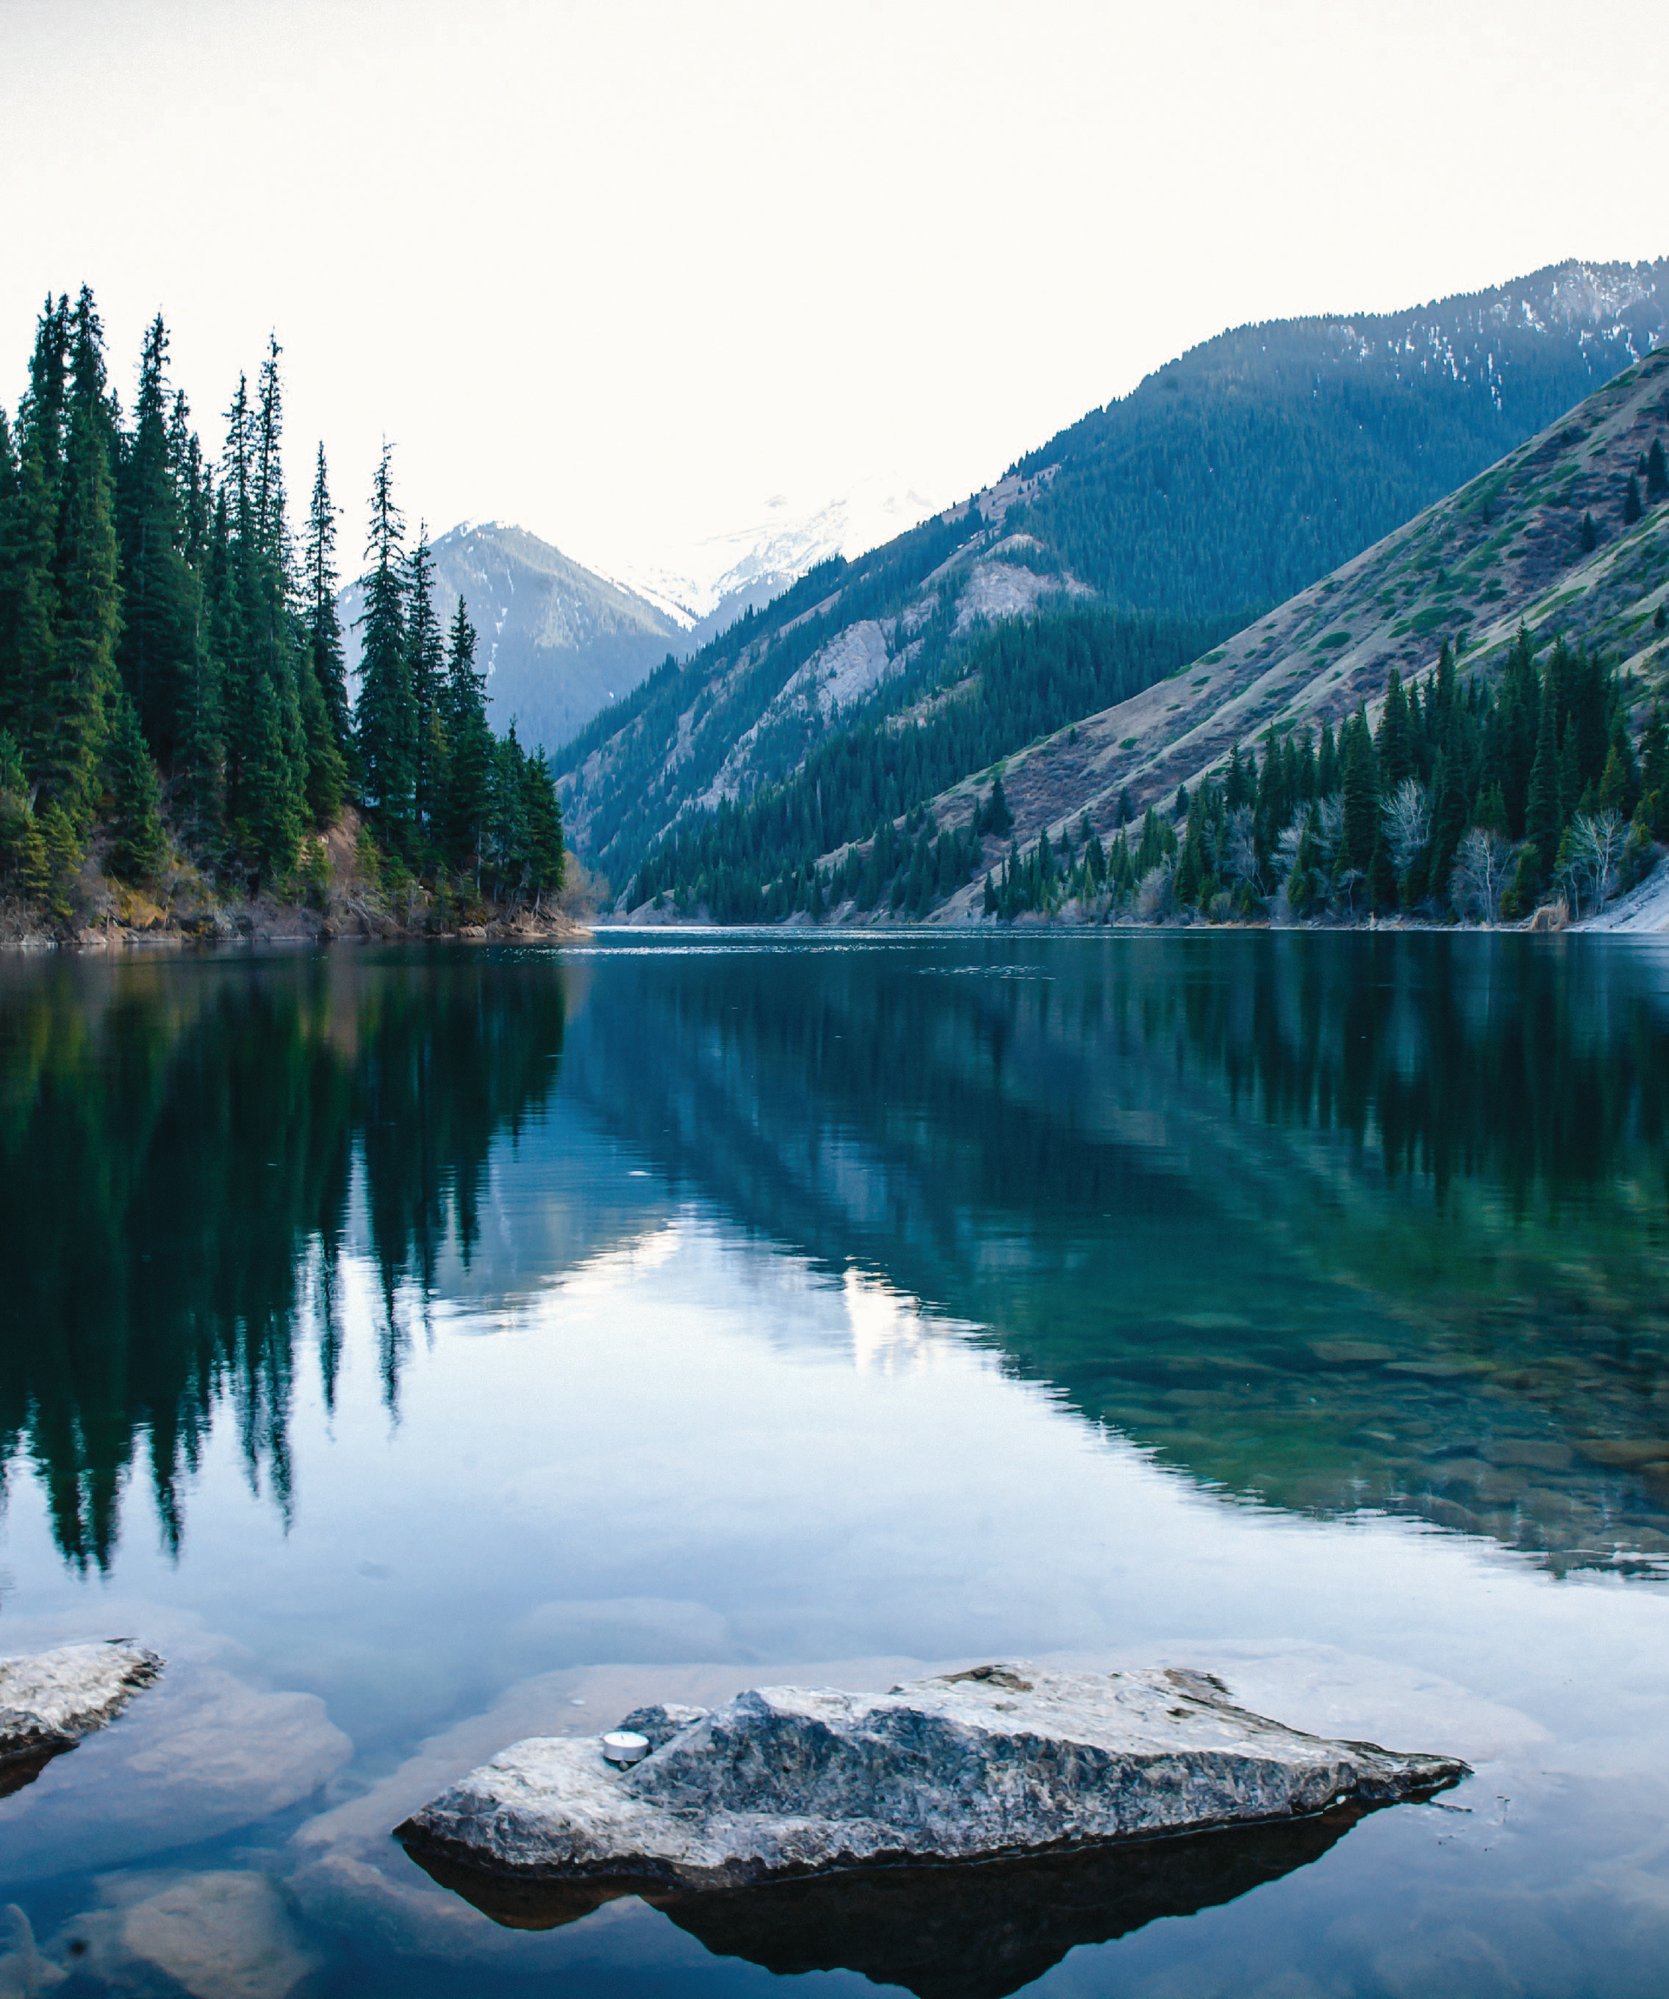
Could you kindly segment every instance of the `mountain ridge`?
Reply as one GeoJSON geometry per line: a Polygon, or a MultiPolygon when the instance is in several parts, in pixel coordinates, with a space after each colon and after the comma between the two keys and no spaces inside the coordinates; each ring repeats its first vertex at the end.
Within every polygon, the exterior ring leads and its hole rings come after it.
{"type": "MultiPolygon", "coordinates": [[[[1049,630],[1094,605],[1111,621],[1082,639],[1101,666],[1057,676],[1060,701],[1109,682],[1078,714],[1097,713],[1128,674],[1132,618],[1191,620],[1229,633],[1308,586],[1495,462],[1632,360],[1669,339],[1669,260],[1628,265],[1558,264],[1503,286],[1368,321],[1335,315],[1229,330],[1158,370],[1134,390],[1017,461],[968,507],[948,510],[852,564],[830,564],[675,667],[662,668],[562,752],[556,764],[574,837],[626,898],[646,856],[678,850],[675,868],[657,871],[682,908],[701,907],[703,873],[763,890],[772,860],[797,873],[853,836],[819,845],[813,824],[790,852],[749,854],[736,818],[750,811],[821,824],[830,818],[828,742],[864,738],[866,756],[897,765],[897,732],[944,727],[951,708],[983,700],[975,653],[987,634],[1019,623],[1049,630]],[[820,762],[814,798],[792,796],[809,758],[820,762]]],[[[1010,705],[1029,733],[1001,745],[998,759],[1077,717],[1022,699],[1010,705]]],[[[895,786],[863,781],[895,821],[945,790],[912,791],[908,771],[895,786]]],[[[980,754],[961,777],[991,766],[989,727],[962,732],[980,754]]],[[[1162,663],[1143,639],[1134,644],[1156,678],[1184,664],[1191,652],[1162,663]]]]}

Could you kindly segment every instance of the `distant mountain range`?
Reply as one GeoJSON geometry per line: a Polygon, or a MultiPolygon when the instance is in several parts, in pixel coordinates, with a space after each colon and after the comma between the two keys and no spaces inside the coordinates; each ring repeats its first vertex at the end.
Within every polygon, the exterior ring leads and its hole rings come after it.
{"type": "MultiPolygon", "coordinates": [[[[663,666],[582,732],[557,765],[571,837],[630,905],[647,880],[665,906],[735,918],[807,907],[815,865],[966,790],[974,776],[1135,695],[1338,568],[1537,434],[1632,363],[1669,342],[1669,260],[1639,265],[1561,264],[1505,286],[1390,315],[1296,319],[1240,329],[1205,343],[1019,461],[970,505],[938,515],[852,562],[832,558],[681,661],[663,666]]],[[[946,907],[963,884],[943,882],[935,899],[946,907]]]]}
{"type": "MultiPolygon", "coordinates": [[[[490,722],[502,734],[513,720],[524,743],[555,749],[603,709],[632,690],[685,639],[683,628],[665,610],[573,561],[522,528],[488,521],[460,525],[433,542],[436,592],[443,627],[461,595],[478,633],[478,661],[486,672],[490,722]]],[[[342,591],[338,607],[350,641],[363,607],[363,587],[357,582],[342,591]]]]}
{"type": "MultiPolygon", "coordinates": [[[[436,586],[443,624],[461,595],[478,634],[494,726],[501,734],[513,719],[523,742],[555,750],[672,654],[684,655],[790,586],[811,567],[831,557],[861,553],[932,513],[932,504],[912,492],[865,480],[839,501],[798,509],[782,496],[768,502],[753,525],[704,539],[673,557],[673,563],[611,577],[575,561],[525,529],[500,522],[465,522],[433,542],[436,586]]],[[[339,609],[350,639],[363,606],[363,588],[356,582],[341,591],[339,609]]]]}

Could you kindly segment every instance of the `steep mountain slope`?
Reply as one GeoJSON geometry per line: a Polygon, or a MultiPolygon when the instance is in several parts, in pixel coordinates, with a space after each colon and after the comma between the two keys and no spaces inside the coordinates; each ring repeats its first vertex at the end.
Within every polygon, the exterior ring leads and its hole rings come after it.
{"type": "MultiPolygon", "coordinates": [[[[679,624],[661,607],[576,563],[523,529],[500,523],[465,523],[434,542],[436,601],[444,624],[461,595],[479,635],[479,661],[487,672],[491,722],[500,734],[514,721],[524,742],[552,747],[567,740],[607,706],[630,692],[684,638],[679,624]]],[[[349,636],[363,609],[363,591],[357,582],[341,592],[340,613],[349,636]]]]}
{"type": "Polygon", "coordinates": [[[1024,460],[966,509],[945,514],[856,562],[816,569],[791,594],[650,679],[558,759],[569,825],[578,845],[630,901],[654,894],[731,919],[816,905],[810,864],[904,816],[1030,742],[1162,677],[1271,602],[1280,602],[1485,467],[1669,334],[1669,262],[1648,265],[1560,266],[1497,290],[1375,320],[1296,320],[1227,334],[1184,357],[1024,460]]]}
{"type": "MultiPolygon", "coordinates": [[[[1644,469],[1654,443],[1669,454],[1669,349],[1646,357],[1481,476],[1172,677],[1023,749],[1003,766],[1004,787],[1021,846],[1088,817],[1101,832],[1117,825],[1122,800],[1140,810],[1218,766],[1236,744],[1251,745],[1271,728],[1339,721],[1364,702],[1374,708],[1393,666],[1408,680],[1430,671],[1446,638],[1455,645],[1461,670],[1491,670],[1524,626],[1538,647],[1560,636],[1588,646],[1648,687],[1669,679],[1669,498],[1651,499],[1644,469]],[[1643,500],[1640,520],[1628,522],[1630,479],[1643,500]]],[[[942,828],[970,822],[977,809],[977,786],[962,785],[935,799],[932,810],[942,828]]],[[[972,869],[968,885],[940,905],[947,918],[971,914],[978,890],[972,869]]]]}
{"type": "Polygon", "coordinates": [[[1019,463],[1023,476],[1055,469],[1018,521],[1114,603],[1224,611],[1283,599],[1504,454],[1665,339],[1669,323],[1669,260],[1639,265],[1561,265],[1505,286],[1393,314],[1284,321],[1226,332],[1159,370],[1129,396],[1091,414],[1019,463]],[[1221,502],[1225,486],[1247,478],[1263,480],[1262,504],[1245,520],[1221,502]]]}

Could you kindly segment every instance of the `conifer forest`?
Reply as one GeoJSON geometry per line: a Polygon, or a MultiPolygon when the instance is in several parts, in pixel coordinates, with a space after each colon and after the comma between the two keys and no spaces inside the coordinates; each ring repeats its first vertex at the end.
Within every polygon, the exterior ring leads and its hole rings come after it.
{"type": "Polygon", "coordinates": [[[322,910],[334,902],[410,930],[453,928],[539,905],[563,883],[565,858],[560,809],[542,752],[492,730],[475,635],[463,604],[437,603],[427,533],[409,531],[395,499],[391,449],[385,444],[370,498],[364,554],[367,583],[356,688],[337,608],[343,529],[321,445],[303,513],[293,521],[284,483],[282,349],[274,336],[253,378],[237,380],[218,452],[201,441],[186,394],[170,379],[168,330],[159,314],[146,331],[130,406],[117,390],[94,296],[88,288],[42,307],[16,413],[0,410],[0,891],[54,923],[106,909],[141,927],[165,905],[209,935],[252,898],[322,910]]]}

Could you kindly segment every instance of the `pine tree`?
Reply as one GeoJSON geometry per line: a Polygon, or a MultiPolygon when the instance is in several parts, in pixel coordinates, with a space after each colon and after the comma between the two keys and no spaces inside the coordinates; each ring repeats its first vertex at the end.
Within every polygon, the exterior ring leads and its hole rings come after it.
{"type": "Polygon", "coordinates": [[[447,864],[456,871],[472,875],[479,890],[481,878],[481,850],[490,803],[493,748],[485,710],[484,677],[475,670],[476,635],[460,595],[450,632],[443,703],[447,739],[450,751],[441,842],[447,864]]]}
{"type": "Polygon", "coordinates": [[[180,484],[170,441],[166,373],[168,337],[160,314],[147,330],[142,354],[134,426],[117,482],[117,526],[122,569],[122,629],[116,657],[123,682],[135,701],[147,737],[166,767],[173,767],[188,727],[196,676],[199,611],[196,586],[185,556],[180,484]]]}
{"type": "Polygon", "coordinates": [[[253,696],[254,724],[245,779],[250,808],[244,836],[258,887],[278,887],[294,867],[304,827],[303,803],[281,688],[265,675],[255,681],[253,696]]]}
{"type": "Polygon", "coordinates": [[[420,525],[417,541],[408,558],[405,583],[407,668],[414,713],[415,745],[413,788],[417,825],[422,836],[431,838],[444,800],[446,745],[443,723],[444,649],[433,597],[434,567],[425,527],[420,525]]]}
{"type": "Polygon", "coordinates": [[[319,685],[333,740],[346,767],[353,753],[353,722],[348,692],[345,654],[336,602],[339,580],[335,559],[337,511],[329,494],[324,446],[319,444],[303,556],[307,644],[314,675],[319,685]]]}
{"type": "Polygon", "coordinates": [[[125,688],[114,696],[111,728],[106,751],[106,776],[110,796],[112,843],[109,863],[117,877],[133,885],[149,884],[160,872],[166,853],[158,775],[142,731],[138,708],[125,688]]]}
{"type": "Polygon", "coordinates": [[[1374,748],[1365,713],[1360,711],[1348,721],[1341,735],[1340,758],[1344,816],[1342,859],[1349,868],[1367,872],[1379,834],[1379,788],[1374,748]]]}
{"type": "Polygon", "coordinates": [[[1544,685],[1540,705],[1540,716],[1534,758],[1529,779],[1525,820],[1526,839],[1536,854],[1538,868],[1545,868],[1558,847],[1562,821],[1559,793],[1559,758],[1556,740],[1555,702],[1551,685],[1544,685]]]}
{"type": "Polygon", "coordinates": [[[408,857],[414,845],[417,742],[416,709],[410,679],[401,560],[403,524],[393,497],[390,448],[385,442],[374,484],[368,556],[374,564],[367,586],[366,607],[359,624],[362,634],[361,676],[356,716],[358,759],[365,804],[376,818],[381,836],[396,853],[408,857]]]}
{"type": "Polygon", "coordinates": [[[1593,553],[1599,545],[1599,532],[1597,524],[1591,512],[1584,513],[1580,529],[1579,539],[1581,551],[1584,555],[1593,553]]]}
{"type": "Polygon", "coordinates": [[[58,552],[60,584],[59,627],[50,690],[51,728],[38,746],[33,772],[47,800],[59,804],[82,836],[91,826],[108,706],[116,687],[115,648],[120,625],[118,552],[115,528],[111,414],[106,401],[101,331],[89,294],[83,291],[72,322],[72,370],[58,552]]]}
{"type": "Polygon", "coordinates": [[[1632,473],[1626,481],[1623,510],[1623,521],[1625,526],[1632,526],[1642,519],[1644,510],[1638,479],[1632,473]]]}
{"type": "Polygon", "coordinates": [[[1669,497],[1669,462],[1661,439],[1654,439],[1647,460],[1646,483],[1646,499],[1649,504],[1655,504],[1669,497]]]}
{"type": "Polygon", "coordinates": [[[73,913],[76,880],[85,851],[83,840],[69,813],[59,801],[51,800],[39,816],[39,838],[33,848],[33,867],[25,885],[28,895],[58,921],[67,921],[73,913]]]}

